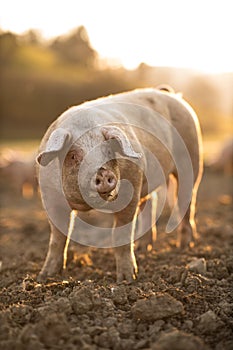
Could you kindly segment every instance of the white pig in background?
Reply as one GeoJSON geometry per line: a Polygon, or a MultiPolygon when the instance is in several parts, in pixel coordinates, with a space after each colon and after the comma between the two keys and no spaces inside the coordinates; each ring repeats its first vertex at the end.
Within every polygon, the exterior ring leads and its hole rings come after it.
{"type": "MultiPolygon", "coordinates": [[[[66,242],[67,229],[71,227],[81,245],[79,234],[75,229],[75,220],[71,212],[83,212],[91,210],[112,210],[114,218],[110,241],[115,249],[117,281],[132,281],[137,276],[137,267],[134,249],[136,222],[135,218],[143,213],[143,205],[154,191],[165,188],[171,174],[178,183],[176,198],[176,205],[167,224],[167,232],[178,229],[178,246],[183,249],[191,244],[195,235],[195,223],[194,219],[196,195],[202,173],[202,158],[201,133],[197,117],[192,109],[181,97],[164,89],[140,89],[103,98],[76,106],[63,113],[48,129],[42,141],[37,158],[42,198],[51,226],[51,233],[48,253],[39,277],[39,281],[61,272],[64,265],[64,251],[67,247],[66,242]],[[174,218],[178,211],[178,223],[174,218]],[[70,211],[71,222],[69,226],[68,221],[70,211]]],[[[101,247],[98,236],[94,230],[87,244],[101,247]]],[[[161,200],[158,196],[158,209],[161,200]]],[[[166,193],[161,197],[166,200],[166,193]]]]}
{"type": "Polygon", "coordinates": [[[0,159],[0,169],[1,185],[8,188],[12,188],[16,194],[21,195],[28,199],[37,194],[38,186],[38,181],[36,175],[35,158],[34,154],[27,157],[18,152],[10,150],[7,150],[2,152],[0,159]]]}
{"type": "Polygon", "coordinates": [[[223,172],[226,175],[233,175],[233,138],[230,138],[222,144],[217,155],[208,165],[212,170],[217,171],[223,172]]]}

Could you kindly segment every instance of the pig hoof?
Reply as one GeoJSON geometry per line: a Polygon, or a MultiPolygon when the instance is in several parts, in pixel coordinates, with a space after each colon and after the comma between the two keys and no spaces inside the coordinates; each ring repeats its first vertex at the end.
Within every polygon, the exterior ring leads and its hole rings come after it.
{"type": "Polygon", "coordinates": [[[55,277],[56,275],[56,273],[50,273],[46,271],[44,271],[42,270],[37,277],[37,282],[45,282],[49,279],[47,278],[55,277]]]}
{"type": "Polygon", "coordinates": [[[63,261],[59,259],[52,259],[54,260],[50,260],[49,263],[45,263],[38,275],[37,280],[37,281],[41,282],[45,281],[49,278],[51,277],[55,277],[61,275],[63,271],[63,261]]]}
{"type": "Polygon", "coordinates": [[[42,283],[40,282],[45,282],[47,278],[47,274],[41,273],[40,272],[36,279],[38,281],[36,282],[42,283]]]}
{"type": "Polygon", "coordinates": [[[131,283],[136,280],[137,276],[138,273],[137,268],[134,267],[133,272],[131,270],[127,270],[123,271],[117,273],[117,283],[122,283],[120,282],[127,281],[129,283],[131,283]]]}
{"type": "Polygon", "coordinates": [[[180,240],[182,241],[178,241],[176,246],[177,246],[178,249],[182,251],[188,250],[189,248],[193,248],[195,244],[194,241],[194,240],[189,241],[185,240],[180,240]]]}
{"type": "Polygon", "coordinates": [[[133,275],[119,274],[117,276],[117,283],[120,283],[124,281],[129,282],[127,283],[132,283],[136,278],[136,276],[135,275],[131,276],[133,275]]]}
{"type": "Polygon", "coordinates": [[[192,228],[188,226],[182,229],[181,230],[178,234],[177,247],[177,248],[181,250],[185,250],[194,246],[194,237],[192,228]]]}
{"type": "Polygon", "coordinates": [[[57,279],[61,278],[61,274],[52,274],[44,272],[40,272],[39,275],[38,275],[36,280],[40,283],[45,282],[52,279],[53,281],[53,279],[57,279]]]}

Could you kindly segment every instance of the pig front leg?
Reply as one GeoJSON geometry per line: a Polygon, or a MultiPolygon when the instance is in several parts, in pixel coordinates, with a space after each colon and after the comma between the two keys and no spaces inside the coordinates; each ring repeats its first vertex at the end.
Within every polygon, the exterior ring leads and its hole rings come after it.
{"type": "Polygon", "coordinates": [[[136,279],[138,271],[136,260],[134,252],[134,243],[133,243],[117,247],[115,248],[116,268],[117,282],[121,282],[125,280],[128,282],[131,282],[136,279]]]}
{"type": "Polygon", "coordinates": [[[48,252],[43,266],[40,272],[38,277],[38,281],[42,281],[46,279],[47,277],[52,276],[53,276],[62,272],[63,266],[63,257],[64,249],[67,237],[61,232],[51,223],[51,230],[49,246],[48,252]]]}

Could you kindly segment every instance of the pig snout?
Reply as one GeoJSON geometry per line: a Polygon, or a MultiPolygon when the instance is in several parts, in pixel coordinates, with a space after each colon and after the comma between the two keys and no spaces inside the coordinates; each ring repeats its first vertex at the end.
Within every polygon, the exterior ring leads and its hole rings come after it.
{"type": "Polygon", "coordinates": [[[98,193],[102,194],[106,194],[114,190],[117,184],[117,179],[115,175],[112,171],[108,169],[100,168],[97,173],[95,179],[95,188],[98,193]]]}

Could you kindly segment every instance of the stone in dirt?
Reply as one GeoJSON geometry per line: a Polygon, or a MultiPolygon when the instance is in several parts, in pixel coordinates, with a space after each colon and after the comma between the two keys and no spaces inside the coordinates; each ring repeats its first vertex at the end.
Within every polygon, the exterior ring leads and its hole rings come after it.
{"type": "Polygon", "coordinates": [[[203,274],[205,274],[207,270],[206,265],[206,260],[203,258],[196,258],[188,264],[187,267],[189,270],[197,273],[205,275],[203,274]]]}
{"type": "Polygon", "coordinates": [[[166,293],[159,293],[153,296],[152,296],[147,299],[143,299],[139,300],[133,305],[132,310],[132,315],[134,319],[137,319],[149,321],[154,321],[163,319],[184,312],[184,308],[182,303],[166,293]]]}

